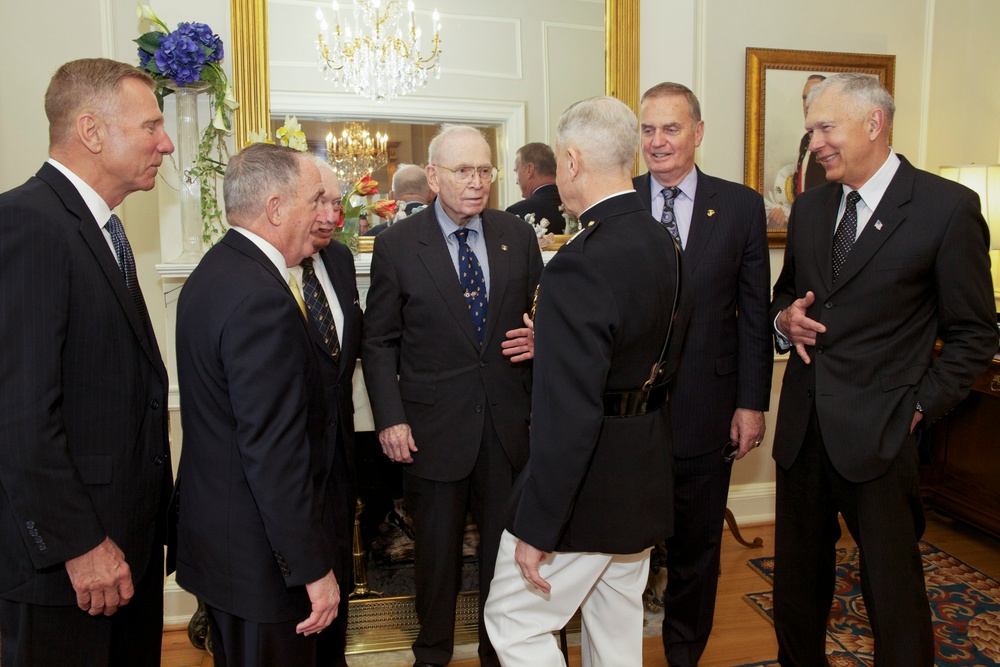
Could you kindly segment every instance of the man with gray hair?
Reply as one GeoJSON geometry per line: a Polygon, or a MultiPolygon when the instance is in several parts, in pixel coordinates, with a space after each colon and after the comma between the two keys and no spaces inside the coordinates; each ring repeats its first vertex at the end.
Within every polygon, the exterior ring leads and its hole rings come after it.
{"type": "Polygon", "coordinates": [[[322,222],[324,189],[317,166],[308,155],[280,146],[259,143],[248,146],[230,160],[224,182],[227,220],[233,228],[206,254],[183,287],[177,310],[177,360],[184,438],[174,501],[177,507],[177,582],[205,603],[218,666],[302,666],[316,663],[317,635],[337,614],[339,595],[334,553],[324,521],[331,501],[327,487],[332,458],[324,438],[328,415],[321,370],[299,283],[289,271],[315,252],[310,230],[322,222]]]}
{"type": "Polygon", "coordinates": [[[515,156],[514,171],[522,194],[523,200],[508,207],[507,211],[540,226],[543,219],[548,221],[547,232],[561,235],[565,228],[565,220],[560,209],[562,204],[556,180],[556,163],[553,151],[548,145],[538,142],[531,142],[519,148],[515,156]]]}
{"type": "MultiPolygon", "coordinates": [[[[476,128],[446,125],[431,142],[426,173],[437,198],[433,205],[391,226],[375,240],[361,356],[379,440],[386,457],[403,465],[404,494],[416,533],[415,548],[416,610],[422,627],[413,647],[417,666],[447,664],[453,652],[456,602],[460,577],[462,544],[467,508],[471,507],[479,532],[480,606],[488,594],[503,521],[503,506],[515,478],[527,459],[531,364],[504,359],[503,346],[507,332],[518,328],[530,307],[543,264],[533,230],[517,217],[485,207],[496,172],[488,143],[476,128]]],[[[479,659],[483,666],[499,664],[481,623],[479,659]]]]}
{"type": "Polygon", "coordinates": [[[671,534],[673,456],[666,388],[676,366],[676,351],[683,336],[683,317],[675,322],[680,263],[669,233],[649,216],[632,187],[631,172],[639,142],[636,117],[621,101],[601,96],[573,104],[559,120],[556,148],[557,179],[566,207],[581,220],[585,229],[559,252],[546,266],[538,292],[529,461],[512,493],[486,613],[487,628],[503,665],[555,665],[563,661],[553,636],[580,608],[583,620],[582,643],[583,665],[631,667],[642,663],[643,594],[652,546],[671,534]]]}
{"type": "Polygon", "coordinates": [[[876,664],[928,667],[934,664],[934,640],[918,542],[925,527],[918,482],[918,433],[961,401],[996,352],[998,343],[988,255],[989,233],[974,191],[915,168],[889,146],[894,107],[892,97],[877,79],[862,73],[835,74],[812,88],[807,98],[805,127],[811,136],[809,148],[826,170],[827,183],[804,191],[792,206],[783,268],[775,284],[770,311],[779,353],[791,351],[783,381],[772,455],[777,463],[775,545],[774,616],[781,665],[826,666],[826,628],[835,582],[835,545],[841,534],[838,513],[861,550],[861,585],[872,630],[876,664]],[[934,354],[938,337],[944,345],[934,354]]]}

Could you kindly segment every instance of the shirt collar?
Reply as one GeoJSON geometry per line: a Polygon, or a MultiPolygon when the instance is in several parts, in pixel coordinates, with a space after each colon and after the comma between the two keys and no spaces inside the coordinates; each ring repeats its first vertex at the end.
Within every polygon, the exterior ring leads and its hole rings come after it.
{"type": "MultiPolygon", "coordinates": [[[[435,211],[438,223],[442,232],[446,239],[461,227],[451,220],[445,212],[440,202],[440,197],[436,197],[434,203],[435,211]]],[[[472,230],[478,232],[476,233],[482,235],[482,214],[476,216],[465,225],[466,229],[472,230]]]]}
{"type": "Polygon", "coordinates": [[[285,283],[288,283],[290,273],[286,265],[286,262],[281,252],[267,241],[258,235],[242,227],[234,226],[233,229],[243,235],[262,251],[277,269],[281,275],[285,283]]]}
{"type": "MultiPolygon", "coordinates": [[[[900,164],[900,158],[890,149],[889,154],[883,164],[858,190],[860,196],[865,205],[872,211],[877,207],[888,188],[900,164]]],[[[852,190],[849,186],[841,185],[845,196],[852,190]]]]}
{"type": "MultiPolygon", "coordinates": [[[[697,185],[697,169],[693,167],[688,173],[676,186],[681,193],[693,201],[695,197],[697,185]]],[[[661,185],[650,172],[650,178],[651,200],[661,195],[665,186],[661,185]]]]}
{"type": "Polygon", "coordinates": [[[78,192],[100,228],[103,227],[110,218],[112,211],[102,197],[89,185],[67,167],[50,156],[47,161],[68,179],[78,192]]]}

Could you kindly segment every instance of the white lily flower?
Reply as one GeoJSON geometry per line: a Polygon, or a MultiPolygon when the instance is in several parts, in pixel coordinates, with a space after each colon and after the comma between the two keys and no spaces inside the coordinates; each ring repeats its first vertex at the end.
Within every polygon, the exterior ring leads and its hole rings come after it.
{"type": "Polygon", "coordinates": [[[162,32],[169,32],[165,24],[158,18],[149,5],[144,5],[137,3],[136,15],[141,20],[149,21],[155,24],[156,29],[162,32]]]}

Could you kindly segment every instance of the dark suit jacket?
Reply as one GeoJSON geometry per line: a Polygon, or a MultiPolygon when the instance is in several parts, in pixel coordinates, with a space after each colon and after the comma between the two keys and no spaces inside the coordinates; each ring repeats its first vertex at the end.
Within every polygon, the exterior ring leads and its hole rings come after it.
{"type": "MultiPolygon", "coordinates": [[[[720,448],[729,438],[729,428],[735,408],[768,411],[772,372],[771,323],[767,316],[770,282],[765,213],[761,195],[747,187],[699,172],[690,231],[682,259],[682,283],[685,301],[692,311],[682,355],[670,401],[675,453],[680,458],[695,457],[720,448]]],[[[649,172],[632,180],[647,211],[652,210],[649,172]]]]}
{"type": "MultiPolygon", "coordinates": [[[[326,295],[328,301],[336,298],[344,314],[340,361],[335,363],[315,326],[308,327],[315,343],[323,377],[325,402],[328,414],[326,435],[328,462],[326,468],[332,466],[337,447],[343,451],[351,484],[356,486],[354,413],[353,396],[353,375],[360,349],[362,314],[356,282],[356,273],[353,255],[347,247],[335,242],[319,252],[334,289],[335,295],[326,295]]],[[[353,535],[335,535],[336,540],[352,540],[353,535]]],[[[350,512],[353,517],[353,507],[350,512]]]]}
{"type": "Polygon", "coordinates": [[[57,169],[46,163],[30,181],[0,197],[0,432],[0,598],[43,605],[76,605],[76,599],[63,563],[94,548],[108,535],[122,550],[137,582],[164,543],[171,474],[167,432],[167,376],[154,337],[146,334],[112,250],[76,189],[57,169]]]}
{"type": "Polygon", "coordinates": [[[365,314],[362,361],[377,430],[408,422],[418,449],[408,470],[416,476],[437,481],[454,481],[466,477],[473,469],[479,450],[487,406],[501,444],[515,469],[520,470],[527,459],[531,378],[530,363],[512,364],[500,351],[507,330],[523,327],[522,315],[530,310],[543,263],[533,229],[511,214],[487,208],[482,215],[490,275],[488,313],[483,344],[479,346],[455,269],[436,217],[434,205],[429,207],[391,226],[376,238],[365,314]]]}
{"type": "Polygon", "coordinates": [[[941,416],[966,396],[974,379],[986,368],[998,345],[988,254],[988,233],[976,195],[965,187],[916,169],[904,157],[877,209],[852,248],[835,285],[832,280],[831,257],[836,216],[843,193],[841,184],[833,182],[808,190],[797,199],[792,209],[783,269],[775,285],[770,319],[810,290],[817,296],[807,315],[827,326],[814,348],[806,348],[813,362],[807,365],[792,351],[784,376],[775,436],[774,459],[785,469],[793,464],[803,442],[812,410],[816,411],[826,450],[835,468],[849,481],[862,483],[882,475],[903,447],[918,400],[929,423],[941,416]],[[945,343],[939,356],[931,357],[937,336],[945,343]]]}
{"type": "Polygon", "coordinates": [[[233,230],[207,252],[182,289],[177,311],[177,357],[184,438],[175,499],[179,507],[177,533],[177,582],[210,606],[254,622],[273,623],[307,618],[311,607],[304,585],[319,579],[333,566],[333,551],[321,522],[330,457],[324,442],[326,415],[322,380],[309,327],[277,269],[250,240],[233,230]]]}
{"type": "MultiPolygon", "coordinates": [[[[668,406],[638,417],[605,418],[604,393],[640,389],[661,355],[675,301],[677,265],[673,242],[668,232],[644,211],[636,193],[627,193],[599,203],[580,216],[585,229],[546,265],[539,288],[536,327],[530,461],[515,485],[509,508],[512,516],[511,533],[543,551],[638,553],[672,533],[673,505],[673,457],[668,406]]],[[[664,380],[672,374],[677,359],[671,357],[664,380]]],[[[672,342],[683,339],[682,325],[673,332],[672,342]]]]}
{"type": "Polygon", "coordinates": [[[562,234],[565,228],[565,220],[562,213],[559,209],[561,201],[557,186],[553,184],[547,184],[536,189],[531,196],[516,203],[507,208],[507,212],[517,215],[523,219],[529,214],[535,214],[534,223],[539,224],[543,218],[549,221],[548,231],[557,234],[562,234]]]}

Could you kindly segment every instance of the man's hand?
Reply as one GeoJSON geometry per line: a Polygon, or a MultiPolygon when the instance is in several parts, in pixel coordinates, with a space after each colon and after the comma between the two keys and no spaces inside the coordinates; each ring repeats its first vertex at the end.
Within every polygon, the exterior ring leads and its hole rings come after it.
{"type": "Polygon", "coordinates": [[[78,607],[93,616],[100,615],[110,616],[116,612],[119,607],[127,604],[134,595],[134,590],[130,570],[123,553],[116,544],[106,537],[98,546],[82,555],[66,561],[65,566],[76,594],[78,607]]]}
{"type": "Polygon", "coordinates": [[[731,442],[738,444],[739,450],[734,459],[739,460],[754,448],[760,445],[766,429],[764,415],[761,411],[737,408],[731,421],[730,436],[731,442]]]}
{"type": "Polygon", "coordinates": [[[335,577],[331,570],[322,578],[305,586],[310,599],[312,611],[309,617],[296,626],[296,633],[306,636],[317,633],[328,627],[337,616],[340,597],[339,587],[335,577]]]}
{"type": "Polygon", "coordinates": [[[547,558],[548,554],[532,546],[521,540],[518,540],[515,550],[515,560],[519,567],[525,579],[542,592],[548,595],[551,591],[551,587],[549,583],[540,576],[538,569],[539,564],[547,558]]]}
{"type": "Polygon", "coordinates": [[[383,452],[391,461],[405,463],[413,463],[412,453],[418,450],[412,437],[411,430],[408,424],[402,423],[381,430],[378,435],[383,452]]]}
{"type": "Polygon", "coordinates": [[[815,302],[815,294],[809,290],[804,297],[796,300],[788,307],[781,311],[777,318],[776,324],[778,331],[792,343],[801,359],[807,364],[811,364],[811,359],[805,350],[806,346],[816,346],[816,333],[823,333],[827,330],[824,325],[806,316],[807,309],[815,302]]]}
{"type": "Polygon", "coordinates": [[[534,343],[533,322],[526,312],[522,317],[526,327],[510,330],[506,332],[507,340],[503,341],[501,345],[503,355],[509,357],[511,362],[518,362],[533,359],[534,355],[534,343]]]}
{"type": "Polygon", "coordinates": [[[784,229],[787,225],[787,218],[782,207],[780,206],[776,206],[767,214],[767,223],[769,228],[777,228],[784,229]]]}

